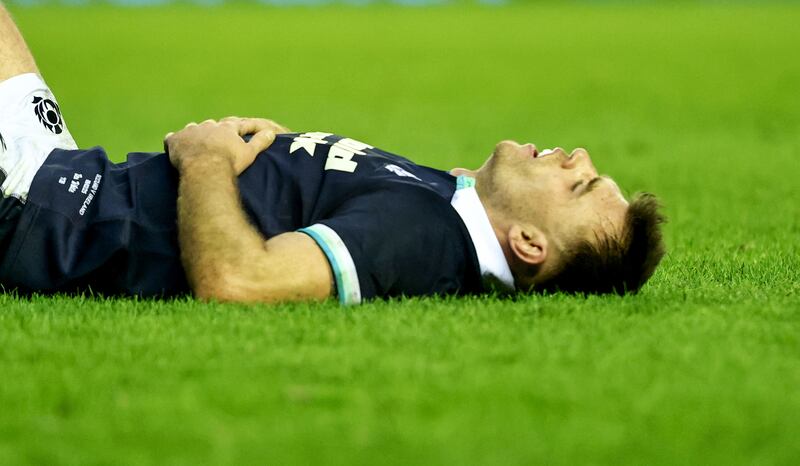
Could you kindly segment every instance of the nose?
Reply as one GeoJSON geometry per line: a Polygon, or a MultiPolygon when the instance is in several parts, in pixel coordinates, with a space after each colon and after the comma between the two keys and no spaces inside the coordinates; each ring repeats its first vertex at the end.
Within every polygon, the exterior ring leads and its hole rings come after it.
{"type": "Polygon", "coordinates": [[[596,175],[596,170],[587,151],[582,148],[576,148],[562,163],[562,167],[566,169],[573,169],[582,168],[587,170],[596,175]]]}

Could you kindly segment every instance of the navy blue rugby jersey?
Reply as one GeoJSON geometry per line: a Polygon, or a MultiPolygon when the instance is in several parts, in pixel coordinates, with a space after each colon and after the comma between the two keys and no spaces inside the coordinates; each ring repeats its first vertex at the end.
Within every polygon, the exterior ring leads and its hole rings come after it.
{"type": "MultiPolygon", "coordinates": [[[[450,204],[456,185],[456,178],[442,171],[414,164],[406,159],[348,138],[324,133],[282,134],[239,178],[242,205],[251,222],[266,238],[290,231],[303,231],[318,243],[331,264],[340,301],[348,304],[375,297],[482,292],[479,263],[466,227],[450,204]]],[[[176,220],[177,174],[165,154],[129,153],[126,163],[112,164],[101,147],[85,150],[53,150],[36,176],[13,236],[0,264],[0,284],[25,291],[56,292],[92,291],[110,295],[171,296],[189,293],[180,260],[176,220]]]]}

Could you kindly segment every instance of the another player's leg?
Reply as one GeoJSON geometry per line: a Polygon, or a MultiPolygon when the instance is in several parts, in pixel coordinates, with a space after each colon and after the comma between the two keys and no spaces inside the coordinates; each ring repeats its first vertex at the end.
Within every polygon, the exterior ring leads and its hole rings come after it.
{"type": "Polygon", "coordinates": [[[0,82],[15,76],[27,73],[39,73],[33,57],[25,43],[18,29],[2,3],[0,3],[0,82]]]}
{"type": "Polygon", "coordinates": [[[62,118],[60,110],[55,98],[40,76],[33,57],[5,7],[0,3],[0,259],[4,253],[4,241],[15,227],[19,212],[26,201],[34,176],[52,150],[57,148],[68,149],[77,148],[62,118]]]}

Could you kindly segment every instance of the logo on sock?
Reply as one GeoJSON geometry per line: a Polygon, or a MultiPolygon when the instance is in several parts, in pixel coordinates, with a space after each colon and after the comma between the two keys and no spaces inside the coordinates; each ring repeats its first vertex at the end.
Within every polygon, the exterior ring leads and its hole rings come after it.
{"type": "Polygon", "coordinates": [[[35,106],[35,113],[40,123],[47,129],[55,134],[62,134],[64,124],[59,107],[53,100],[40,97],[34,97],[32,102],[35,106]]]}

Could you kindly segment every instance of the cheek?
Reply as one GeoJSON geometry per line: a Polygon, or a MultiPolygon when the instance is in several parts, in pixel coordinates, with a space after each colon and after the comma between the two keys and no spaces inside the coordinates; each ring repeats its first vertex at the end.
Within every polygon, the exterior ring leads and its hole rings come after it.
{"type": "Polygon", "coordinates": [[[559,210],[550,212],[549,221],[549,226],[551,234],[551,239],[556,247],[563,250],[568,249],[572,246],[576,240],[586,238],[589,232],[587,226],[587,222],[583,214],[576,209],[561,209],[559,210]]]}
{"type": "Polygon", "coordinates": [[[513,206],[514,217],[521,221],[530,222],[538,226],[549,229],[554,224],[558,223],[558,219],[565,211],[563,203],[549,191],[544,185],[529,177],[525,177],[522,172],[516,171],[512,182],[507,184],[508,204],[513,206]]]}

